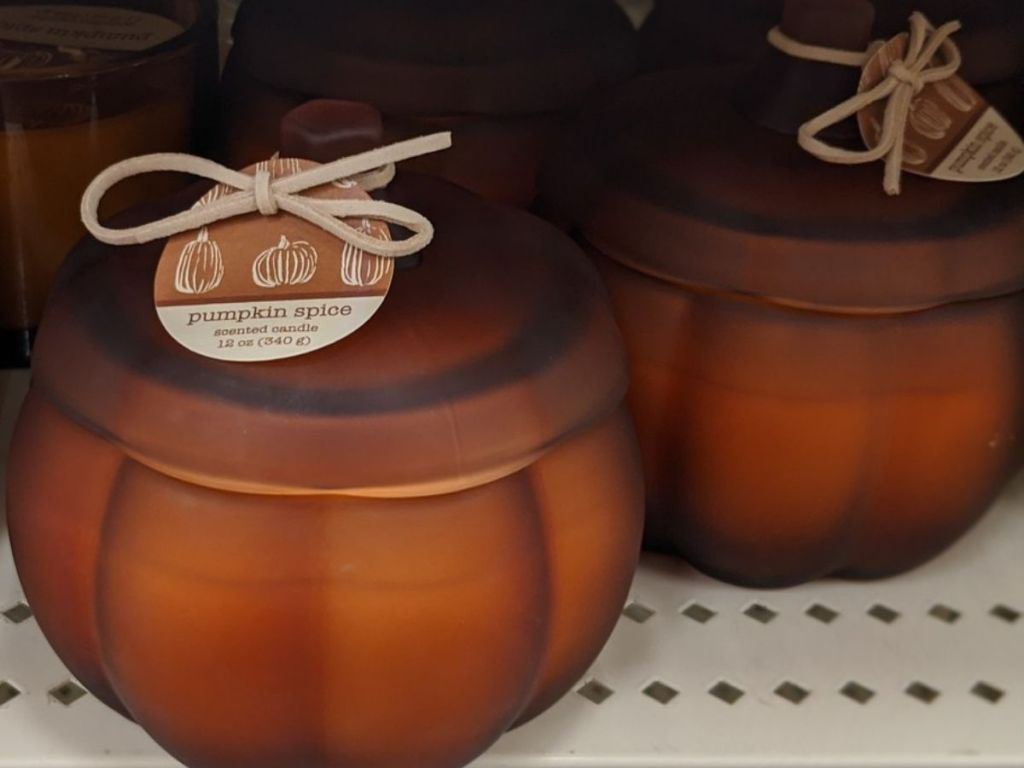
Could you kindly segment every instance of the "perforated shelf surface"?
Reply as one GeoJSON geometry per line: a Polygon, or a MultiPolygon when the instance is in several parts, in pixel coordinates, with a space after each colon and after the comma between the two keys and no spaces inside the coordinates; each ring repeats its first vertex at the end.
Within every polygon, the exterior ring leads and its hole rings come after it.
{"type": "MultiPolygon", "coordinates": [[[[823,582],[791,590],[760,592],[719,584],[670,559],[646,556],[614,635],[602,655],[571,693],[539,719],[507,735],[477,765],[487,767],[544,766],[658,768],[673,766],[928,766],[1024,766],[1024,480],[1018,480],[977,528],[941,558],[906,576],[878,583],[823,582]]],[[[49,649],[21,595],[3,531],[0,546],[0,768],[151,768],[176,765],[140,729],[115,715],[79,687],[49,649]]],[[[0,457],[6,449],[12,418],[26,386],[26,375],[0,373],[0,457]]],[[[256,691],[239,695],[273,695],[256,691]]]]}

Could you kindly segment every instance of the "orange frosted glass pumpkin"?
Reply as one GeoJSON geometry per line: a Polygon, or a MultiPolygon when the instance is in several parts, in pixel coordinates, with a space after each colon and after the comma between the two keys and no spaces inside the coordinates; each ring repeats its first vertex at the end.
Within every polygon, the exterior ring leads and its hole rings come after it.
{"type": "MultiPolygon", "coordinates": [[[[584,672],[610,633],[626,595],[640,544],[643,488],[633,428],[623,405],[626,375],[618,336],[598,276],[573,243],[541,220],[490,204],[441,180],[402,174],[387,190],[388,199],[423,212],[437,227],[433,244],[398,268],[389,295],[376,316],[352,336],[307,356],[259,364],[228,363],[196,356],[173,342],[158,324],[151,287],[161,244],[115,249],[87,239],[68,257],[40,330],[33,383],[16,428],[9,471],[9,533],[22,582],[43,631],[72,672],[101,699],[134,719],[174,756],[192,768],[311,766],[459,766],[475,758],[508,728],[548,707],[584,672]]],[[[185,207],[199,195],[195,191],[147,217],[185,207]]]]}
{"type": "Polygon", "coordinates": [[[596,91],[629,75],[634,65],[634,30],[613,0],[493,0],[485,3],[467,0],[243,0],[233,27],[233,46],[225,67],[223,86],[225,157],[240,167],[265,157],[277,147],[277,124],[284,113],[311,98],[353,99],[371,104],[382,110],[387,139],[395,140],[438,130],[452,130],[455,138],[451,151],[407,163],[408,168],[450,179],[492,200],[527,206],[535,197],[535,177],[543,154],[566,115],[596,91]]]}
{"type": "MultiPolygon", "coordinates": [[[[629,398],[644,454],[651,544],[680,552],[702,569],[733,581],[762,586],[788,585],[834,573],[863,579],[897,573],[925,561],[949,545],[981,515],[1016,465],[1024,375],[1024,179],[988,184],[954,184],[904,174],[902,196],[889,198],[882,190],[882,165],[826,165],[796,145],[796,126],[855,92],[858,70],[772,55],[758,68],[759,78],[738,87],[729,77],[682,71],[642,77],[590,113],[565,140],[542,180],[546,201],[560,218],[574,223],[604,274],[627,345],[632,381],[629,398]]],[[[806,0],[787,4],[786,31],[799,39],[857,51],[870,39],[872,8],[858,0],[806,0]]]]}

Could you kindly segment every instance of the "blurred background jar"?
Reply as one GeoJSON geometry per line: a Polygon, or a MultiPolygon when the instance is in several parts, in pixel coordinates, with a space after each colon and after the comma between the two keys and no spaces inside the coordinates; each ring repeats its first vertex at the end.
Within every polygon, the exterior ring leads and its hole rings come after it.
{"type": "Polygon", "coordinates": [[[374,105],[384,114],[386,139],[396,140],[437,130],[454,131],[454,146],[449,152],[409,163],[413,169],[451,180],[491,200],[527,206],[535,196],[535,176],[542,156],[562,120],[592,94],[628,76],[633,70],[635,32],[625,13],[611,0],[496,0],[482,4],[473,0],[289,0],[244,0],[237,12],[223,83],[225,154],[228,164],[242,166],[265,158],[277,149],[278,123],[286,112],[310,98],[324,97],[356,100],[374,105]]]}
{"type": "MultiPolygon", "coordinates": [[[[791,585],[828,575],[876,579],[908,570],[941,552],[981,517],[1018,465],[1024,401],[1024,177],[996,183],[951,183],[904,173],[899,197],[884,193],[882,164],[836,165],[819,161],[797,145],[798,127],[855,93],[860,69],[792,58],[772,49],[746,77],[694,67],[654,73],[636,79],[595,107],[553,154],[541,182],[545,202],[585,240],[602,271],[627,345],[631,371],[630,401],[645,462],[649,545],[676,551],[707,573],[759,588],[791,585]]],[[[800,42],[845,50],[864,50],[874,34],[874,8],[862,0],[787,0],[780,27],[800,42]]],[[[830,143],[857,148],[856,126],[843,123],[826,136],[830,143]]]]}
{"type": "MultiPolygon", "coordinates": [[[[199,61],[209,78],[211,58],[200,53],[199,40],[215,46],[215,22],[209,23],[214,4],[192,0],[131,0],[112,6],[78,3],[69,4],[0,2],[0,114],[2,121],[0,164],[0,366],[27,365],[31,339],[40,318],[53,277],[65,254],[85,232],[79,221],[79,199],[87,183],[107,165],[130,156],[149,152],[186,150],[193,140],[193,117],[199,61]]],[[[122,184],[113,192],[104,213],[110,213],[166,191],[181,181],[170,178],[122,184]]]]}

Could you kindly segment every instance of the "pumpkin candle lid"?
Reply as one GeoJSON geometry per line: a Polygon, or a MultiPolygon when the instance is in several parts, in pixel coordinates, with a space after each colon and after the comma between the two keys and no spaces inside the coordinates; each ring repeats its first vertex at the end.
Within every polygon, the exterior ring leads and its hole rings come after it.
{"type": "MultiPolygon", "coordinates": [[[[34,386],[73,419],[119,443],[130,456],[161,471],[214,487],[273,492],[338,492],[373,495],[437,493],[477,484],[517,469],[562,438],[610,412],[623,398],[626,380],[619,338],[595,272],[572,242],[548,224],[525,213],[491,204],[441,180],[402,173],[386,190],[387,199],[423,213],[435,226],[435,239],[410,265],[398,265],[387,300],[364,327],[333,345],[299,357],[258,363],[233,363],[201,357],[180,346],[161,328],[152,299],[154,271],[165,241],[117,249],[86,238],[66,260],[38,335],[34,386]]],[[[161,207],[129,212],[119,224],[138,223],[185,208],[203,191],[194,187],[161,207]]],[[[342,145],[365,140],[358,130],[336,134],[342,145]]],[[[328,153],[331,142],[321,142],[319,151],[328,153]]]]}
{"type": "Polygon", "coordinates": [[[368,101],[386,114],[402,116],[475,114],[513,115],[562,110],[578,102],[595,87],[624,78],[632,69],[634,58],[634,32],[626,16],[612,0],[498,0],[484,3],[474,0],[280,0],[244,0],[234,23],[231,63],[263,83],[296,92],[368,101]]]}
{"type": "MultiPolygon", "coordinates": [[[[555,150],[541,180],[542,193],[555,215],[570,221],[604,254],[651,275],[687,285],[752,294],[785,303],[855,311],[896,311],[1003,293],[1024,288],[1024,179],[987,183],[952,183],[903,174],[903,193],[891,198],[882,189],[882,164],[836,165],[820,161],[797,145],[797,127],[855,93],[858,69],[794,59],[772,49],[754,74],[741,83],[704,69],[657,73],[634,80],[583,116],[555,150]]],[[[781,26],[791,37],[818,45],[862,51],[871,40],[871,6],[861,0],[791,0],[781,26]]],[[[833,144],[851,140],[850,126],[841,125],[828,137],[833,144]]]]}

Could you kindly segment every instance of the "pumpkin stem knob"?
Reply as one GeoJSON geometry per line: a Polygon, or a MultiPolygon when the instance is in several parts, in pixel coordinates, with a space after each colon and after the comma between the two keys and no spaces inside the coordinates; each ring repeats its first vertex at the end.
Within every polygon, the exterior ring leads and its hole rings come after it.
{"type": "Polygon", "coordinates": [[[308,102],[288,112],[282,120],[280,128],[281,156],[302,158],[319,162],[329,162],[344,156],[360,153],[384,145],[382,116],[376,108],[360,102],[323,99],[308,102]]]}
{"type": "Polygon", "coordinates": [[[277,248],[282,249],[288,248],[290,244],[286,236],[282,235],[279,242],[277,248]]]}

